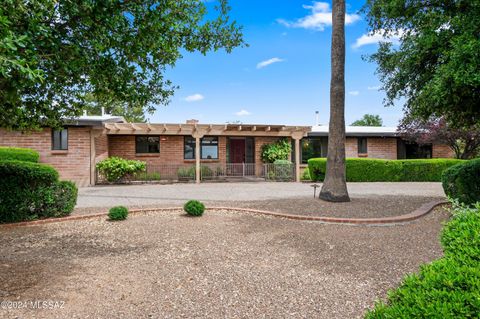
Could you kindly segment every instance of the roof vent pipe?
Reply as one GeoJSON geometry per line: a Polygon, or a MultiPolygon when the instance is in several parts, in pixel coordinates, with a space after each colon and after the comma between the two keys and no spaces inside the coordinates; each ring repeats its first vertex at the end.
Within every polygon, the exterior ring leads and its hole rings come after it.
{"type": "Polygon", "coordinates": [[[86,116],[84,117],[88,116],[87,111],[88,110],[84,110],[83,112],[83,116],[86,116]]]}
{"type": "Polygon", "coordinates": [[[105,108],[103,107],[101,107],[101,116],[103,117],[105,114],[105,108]]]}
{"type": "Polygon", "coordinates": [[[315,126],[319,126],[319,111],[315,111],[315,126]]]}

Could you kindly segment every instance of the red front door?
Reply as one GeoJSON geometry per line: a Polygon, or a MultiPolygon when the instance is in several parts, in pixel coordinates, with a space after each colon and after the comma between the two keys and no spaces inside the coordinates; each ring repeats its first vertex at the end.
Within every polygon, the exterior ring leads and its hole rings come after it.
{"type": "Polygon", "coordinates": [[[244,163],[245,161],[245,139],[230,139],[230,162],[233,163],[244,163]]]}

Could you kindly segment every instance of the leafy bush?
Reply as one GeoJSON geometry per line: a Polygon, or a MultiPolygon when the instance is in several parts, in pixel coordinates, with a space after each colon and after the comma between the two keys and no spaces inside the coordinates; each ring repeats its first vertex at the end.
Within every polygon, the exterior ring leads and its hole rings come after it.
{"type": "Polygon", "coordinates": [[[158,172],[139,172],[132,175],[132,179],[138,181],[156,181],[161,180],[161,174],[158,172]]]}
{"type": "Polygon", "coordinates": [[[280,181],[288,181],[292,180],[293,176],[293,163],[287,160],[276,160],[273,164],[273,165],[268,166],[267,170],[267,178],[271,180],[280,181]]]}
{"type": "Polygon", "coordinates": [[[30,149],[23,148],[7,147],[0,147],[0,161],[9,160],[14,160],[32,162],[37,163],[39,160],[39,154],[37,151],[30,149]]]}
{"type": "Polygon", "coordinates": [[[123,206],[118,206],[110,208],[108,215],[109,219],[112,220],[116,221],[120,220],[124,220],[127,218],[128,214],[128,208],[127,208],[123,206]]]}
{"type": "Polygon", "coordinates": [[[186,180],[184,179],[190,180],[195,178],[195,167],[185,168],[187,167],[180,167],[177,171],[177,175],[180,180],[186,180]]]}
{"type": "Polygon", "coordinates": [[[456,199],[462,203],[469,204],[473,204],[476,202],[480,202],[480,159],[476,159],[453,166],[443,172],[442,179],[442,183],[445,193],[450,197],[456,199]]]}
{"type": "Polygon", "coordinates": [[[199,216],[203,215],[205,209],[205,205],[199,201],[195,200],[191,200],[184,204],[184,210],[188,215],[195,216],[199,216]]]}
{"type": "Polygon", "coordinates": [[[273,143],[263,145],[261,151],[261,158],[264,163],[273,163],[277,160],[287,160],[292,150],[290,142],[286,139],[281,139],[273,143]]]}
{"type": "MultiPolygon", "coordinates": [[[[187,168],[186,167],[182,167],[177,170],[177,175],[180,180],[191,180],[195,179],[196,169],[195,165],[187,168]]],[[[211,178],[214,176],[214,172],[210,167],[206,166],[201,166],[201,177],[206,179],[211,178]]],[[[218,167],[217,170],[218,172],[218,167]]]]}
{"type": "Polygon", "coordinates": [[[399,288],[389,292],[387,303],[378,302],[375,308],[367,313],[366,318],[477,318],[480,311],[480,204],[476,204],[474,208],[469,208],[458,206],[454,207],[454,218],[447,223],[442,233],[441,241],[444,248],[445,257],[426,265],[421,266],[419,273],[407,276],[399,288]]]}
{"type": "Polygon", "coordinates": [[[0,190],[0,223],[11,222],[15,222],[50,217],[56,217],[68,215],[73,209],[75,205],[77,196],[77,188],[72,182],[58,182],[58,172],[52,167],[42,164],[18,161],[0,161],[0,190]]]}
{"type": "Polygon", "coordinates": [[[311,179],[309,171],[309,169],[310,168],[306,167],[303,172],[301,176],[301,181],[310,181],[311,179]]]}
{"type": "Polygon", "coordinates": [[[127,160],[122,158],[116,157],[111,157],[97,163],[96,167],[100,174],[105,177],[108,182],[116,182],[120,180],[128,177],[139,172],[145,171],[146,167],[146,163],[141,161],[131,160],[127,160]]]}
{"type": "Polygon", "coordinates": [[[36,206],[39,212],[38,215],[39,218],[57,217],[63,217],[69,215],[73,210],[77,201],[78,189],[74,183],[70,181],[60,181],[46,188],[41,188],[38,194],[41,196],[36,196],[38,202],[36,206]]]}
{"type": "Polygon", "coordinates": [[[441,242],[444,249],[444,255],[459,259],[460,255],[462,257],[460,261],[463,263],[475,263],[480,265],[480,202],[475,203],[472,207],[468,207],[455,201],[453,210],[454,218],[446,224],[442,232],[441,242]]]}
{"type": "MultiPolygon", "coordinates": [[[[346,158],[346,177],[348,182],[389,182],[416,181],[420,182],[435,181],[440,181],[442,172],[446,169],[464,161],[455,159],[427,159],[395,160],[369,159],[361,158],[346,158]]],[[[309,170],[312,180],[317,181],[323,181],[326,169],[326,158],[315,158],[308,161],[309,170]]]]}

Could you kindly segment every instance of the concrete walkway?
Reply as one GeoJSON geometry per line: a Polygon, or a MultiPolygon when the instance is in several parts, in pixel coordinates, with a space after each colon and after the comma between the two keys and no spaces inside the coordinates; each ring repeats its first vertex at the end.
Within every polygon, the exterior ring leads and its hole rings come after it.
{"type": "MultiPolygon", "coordinates": [[[[95,187],[81,188],[78,196],[77,208],[100,207],[109,207],[117,205],[138,206],[182,206],[187,200],[194,199],[210,202],[269,200],[279,198],[306,197],[313,196],[313,189],[310,184],[300,183],[204,183],[199,185],[194,184],[142,185],[99,186],[95,187]]],[[[440,183],[349,183],[348,188],[351,197],[357,197],[391,195],[410,196],[441,197],[445,196],[440,183]]]]}

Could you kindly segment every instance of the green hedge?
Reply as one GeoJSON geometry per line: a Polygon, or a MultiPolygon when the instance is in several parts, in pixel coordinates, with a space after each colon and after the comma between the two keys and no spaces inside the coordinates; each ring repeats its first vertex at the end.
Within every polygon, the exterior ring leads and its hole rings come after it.
{"type": "MultiPolygon", "coordinates": [[[[421,182],[433,182],[440,181],[442,173],[446,169],[464,161],[455,159],[427,159],[395,160],[369,159],[361,158],[346,158],[346,177],[348,182],[412,182],[416,181],[421,182]]],[[[308,165],[311,178],[315,181],[323,181],[326,169],[326,158],[315,158],[308,161],[308,165]]]]}
{"type": "Polygon", "coordinates": [[[9,160],[14,160],[32,162],[37,163],[39,160],[39,154],[37,151],[30,149],[23,148],[7,147],[0,147],[0,161],[9,160]]]}
{"type": "Polygon", "coordinates": [[[427,265],[422,266],[419,273],[407,276],[399,288],[389,292],[387,303],[380,302],[376,304],[375,308],[367,313],[366,318],[370,319],[379,318],[477,318],[480,313],[480,202],[474,208],[458,207],[454,210],[455,216],[445,227],[442,233],[441,242],[444,249],[444,257],[427,265]]]}
{"type": "Polygon", "coordinates": [[[444,171],[442,178],[442,183],[445,193],[450,197],[456,199],[462,203],[467,204],[473,204],[480,201],[480,159],[476,159],[467,162],[455,165],[444,171]]]}
{"type": "Polygon", "coordinates": [[[110,157],[104,160],[103,160],[96,164],[96,167],[100,174],[109,182],[117,182],[125,178],[131,177],[141,172],[145,172],[146,168],[146,162],[134,160],[129,160],[117,157],[110,157]]]}
{"type": "Polygon", "coordinates": [[[58,217],[68,215],[73,209],[76,203],[77,193],[77,188],[73,183],[64,181],[58,182],[58,172],[52,167],[42,164],[18,161],[0,161],[0,196],[0,223],[14,222],[51,217],[58,217]]]}

